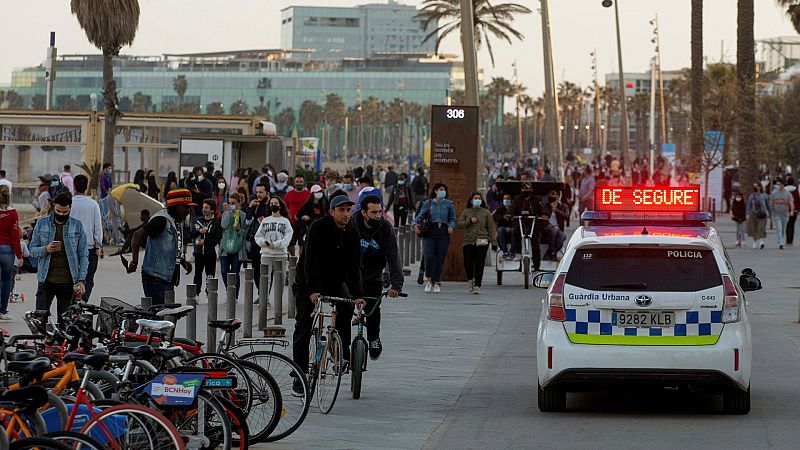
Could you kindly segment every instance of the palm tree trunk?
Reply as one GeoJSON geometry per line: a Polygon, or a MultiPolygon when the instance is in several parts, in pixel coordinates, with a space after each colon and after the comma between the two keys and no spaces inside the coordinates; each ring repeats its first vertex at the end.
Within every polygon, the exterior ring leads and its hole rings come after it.
{"type": "Polygon", "coordinates": [[[751,185],[757,181],[758,173],[756,150],[755,109],[755,52],[754,33],[754,0],[738,0],[737,35],[737,84],[738,142],[741,177],[741,184],[743,188],[751,185]]]}
{"type": "Polygon", "coordinates": [[[104,132],[103,162],[114,163],[114,146],[116,115],[116,87],[113,78],[113,73],[112,56],[108,51],[103,51],[103,74],[104,96],[105,115],[104,132]]]}
{"type": "Polygon", "coordinates": [[[704,144],[703,131],[703,37],[703,0],[692,0],[691,6],[691,105],[690,166],[694,172],[699,171],[699,165],[704,144]]]}

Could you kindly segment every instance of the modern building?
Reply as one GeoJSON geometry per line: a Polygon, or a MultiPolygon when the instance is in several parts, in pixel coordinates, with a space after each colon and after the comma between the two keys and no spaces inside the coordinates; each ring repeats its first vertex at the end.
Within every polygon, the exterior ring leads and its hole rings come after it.
{"type": "Polygon", "coordinates": [[[757,40],[757,49],[760,53],[758,60],[763,62],[763,67],[762,74],[782,74],[790,72],[787,76],[795,76],[800,70],[800,36],[787,36],[785,37],[776,37],[757,40]]]}
{"type": "Polygon", "coordinates": [[[281,10],[281,48],[308,48],[314,50],[314,58],[318,60],[340,60],[346,58],[369,58],[382,53],[420,52],[433,53],[435,49],[435,38],[423,43],[426,36],[438,27],[436,22],[431,23],[427,29],[423,27],[422,22],[415,18],[419,11],[413,6],[400,4],[393,0],[389,0],[386,4],[369,4],[352,7],[329,7],[293,6],[281,10]]]}

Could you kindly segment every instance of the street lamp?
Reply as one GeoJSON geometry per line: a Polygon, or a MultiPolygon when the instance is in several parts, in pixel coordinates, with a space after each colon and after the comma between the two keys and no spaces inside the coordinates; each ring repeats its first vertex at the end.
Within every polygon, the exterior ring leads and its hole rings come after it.
{"type": "Polygon", "coordinates": [[[623,68],[622,53],[620,25],[618,7],[619,0],[615,2],[611,0],[603,0],[601,4],[607,8],[613,5],[615,10],[616,31],[617,43],[620,96],[621,119],[620,122],[620,149],[621,155],[624,155],[627,160],[626,168],[629,168],[631,163],[630,152],[628,141],[627,103],[625,93],[625,85],[623,68]]]}

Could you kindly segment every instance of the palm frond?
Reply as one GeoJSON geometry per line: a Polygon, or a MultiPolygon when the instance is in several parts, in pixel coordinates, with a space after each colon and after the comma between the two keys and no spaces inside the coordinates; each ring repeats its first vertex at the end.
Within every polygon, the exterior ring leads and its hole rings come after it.
{"type": "Polygon", "coordinates": [[[116,56],[123,46],[132,44],[138,27],[140,12],[138,0],[70,0],[71,13],[75,15],[90,42],[105,53],[116,56]]]}

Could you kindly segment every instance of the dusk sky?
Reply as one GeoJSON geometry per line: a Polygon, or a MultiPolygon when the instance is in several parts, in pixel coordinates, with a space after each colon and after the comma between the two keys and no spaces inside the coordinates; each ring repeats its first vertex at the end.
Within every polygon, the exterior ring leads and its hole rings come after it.
{"type": "MultiPolygon", "coordinates": [[[[280,47],[280,10],[291,5],[352,6],[370,2],[355,0],[200,0],[186,1],[140,0],[141,10],[140,26],[133,46],[124,48],[123,53],[140,55],[264,48],[280,47]]],[[[12,67],[36,66],[43,61],[50,31],[56,31],[59,54],[97,53],[96,49],[89,44],[75,17],[70,14],[68,1],[3,0],[5,21],[0,30],[0,84],[10,83],[12,67]]],[[[550,0],[557,81],[569,80],[584,85],[591,83],[590,52],[597,48],[600,77],[609,72],[616,72],[616,55],[613,8],[603,8],[598,0],[550,0]]],[[[623,44],[623,58],[626,72],[645,71],[653,51],[649,21],[657,13],[661,26],[664,70],[688,67],[690,60],[690,0],[622,0],[620,4],[623,44]]],[[[512,77],[512,62],[518,60],[520,81],[529,88],[530,95],[540,95],[543,88],[541,21],[538,12],[539,1],[521,0],[535,12],[518,18],[514,24],[527,38],[509,45],[494,38],[496,66],[492,67],[485,48],[479,55],[479,66],[485,71],[487,80],[492,76],[512,77]]],[[[709,61],[735,61],[736,39],[736,0],[705,0],[705,53],[709,61]]],[[[772,0],[756,0],[755,39],[797,35],[784,13],[772,0]]],[[[460,54],[461,50],[457,36],[445,40],[443,52],[460,54]]],[[[406,0],[402,3],[419,5],[423,0],[406,0]]]]}

